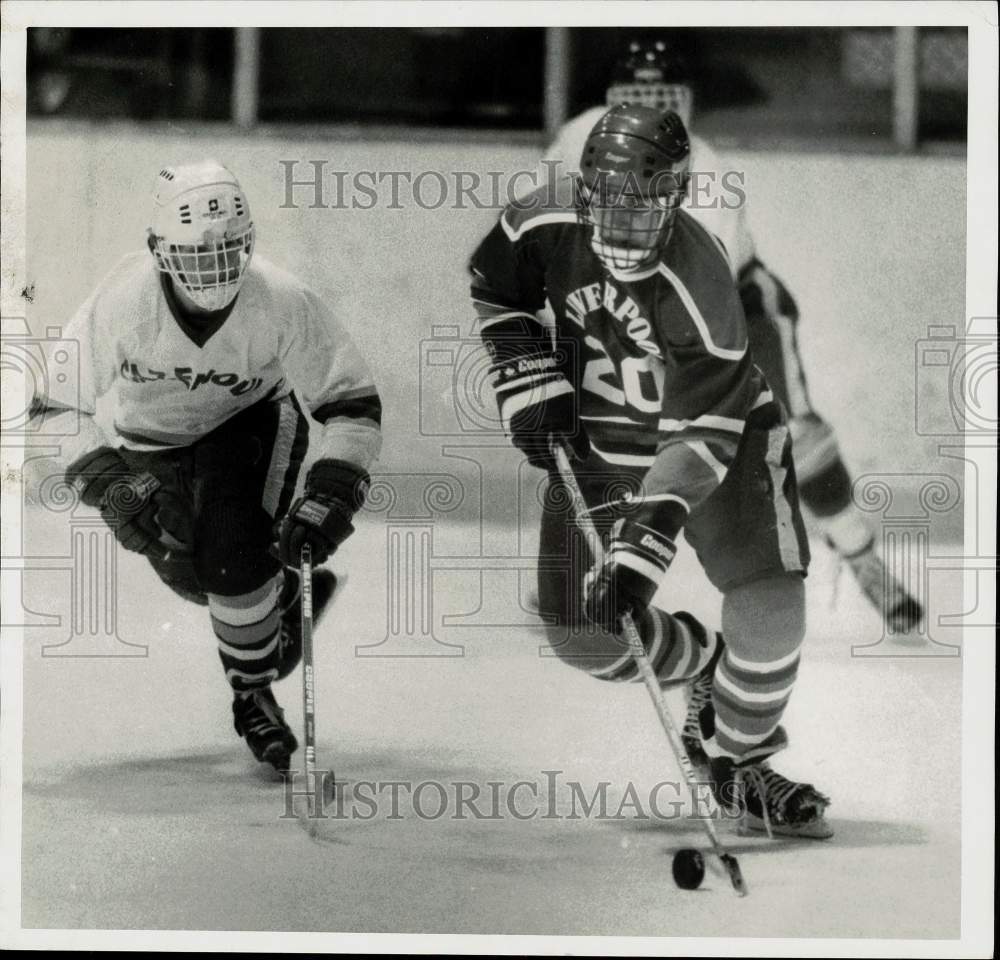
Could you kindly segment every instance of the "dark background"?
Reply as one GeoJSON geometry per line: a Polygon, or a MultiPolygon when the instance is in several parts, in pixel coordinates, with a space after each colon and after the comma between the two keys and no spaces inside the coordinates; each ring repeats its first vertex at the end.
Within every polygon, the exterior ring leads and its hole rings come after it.
{"type": "MultiPolygon", "coordinates": [[[[543,123],[545,30],[526,28],[433,28],[267,29],[262,31],[259,118],[264,123],[335,123],[541,130],[543,123]]],[[[569,115],[601,101],[614,62],[630,38],[667,37],[688,60],[695,80],[699,127],[717,135],[757,138],[763,129],[779,137],[887,137],[891,135],[892,32],[890,28],[688,28],[656,31],[625,27],[570,29],[569,115]]],[[[36,115],[94,118],[229,120],[231,112],[234,30],[221,28],[179,29],[32,28],[29,32],[28,69],[29,113],[36,115]]],[[[965,141],[967,108],[967,43],[964,28],[921,28],[920,139],[965,141]]]]}

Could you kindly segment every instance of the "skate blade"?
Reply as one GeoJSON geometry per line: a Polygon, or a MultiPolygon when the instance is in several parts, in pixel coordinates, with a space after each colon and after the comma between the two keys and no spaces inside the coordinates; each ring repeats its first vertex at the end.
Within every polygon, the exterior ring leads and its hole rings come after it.
{"type": "MultiPolygon", "coordinates": [[[[820,817],[807,823],[799,825],[779,824],[771,824],[770,833],[774,836],[779,836],[812,839],[830,839],[835,835],[831,824],[824,817],[820,817]]],[[[763,820],[747,813],[737,828],[737,834],[741,836],[754,836],[768,833],[768,828],[763,820]]]]}

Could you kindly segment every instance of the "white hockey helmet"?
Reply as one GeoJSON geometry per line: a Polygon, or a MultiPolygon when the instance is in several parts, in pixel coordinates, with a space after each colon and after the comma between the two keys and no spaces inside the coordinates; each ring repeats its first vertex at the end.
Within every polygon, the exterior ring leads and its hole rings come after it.
{"type": "Polygon", "coordinates": [[[241,286],[253,252],[254,229],[247,200],[237,179],[227,168],[211,159],[202,162],[165,168],[158,173],[154,194],[153,224],[149,231],[149,245],[159,270],[168,274],[190,300],[205,310],[221,310],[235,298],[241,286]]]}

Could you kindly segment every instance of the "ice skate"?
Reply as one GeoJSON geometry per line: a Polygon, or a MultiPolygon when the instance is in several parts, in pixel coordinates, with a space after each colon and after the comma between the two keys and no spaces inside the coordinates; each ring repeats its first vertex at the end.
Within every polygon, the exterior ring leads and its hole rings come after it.
{"type": "Polygon", "coordinates": [[[882,614],[891,631],[895,633],[906,633],[916,628],[923,618],[924,612],[922,606],[888,570],[875,549],[874,536],[862,549],[852,554],[843,556],[862,590],[872,603],[882,614]]]}
{"type": "Polygon", "coordinates": [[[833,836],[833,829],[825,818],[825,811],[831,800],[810,784],[789,780],[771,768],[767,759],[738,764],[726,756],[711,759],[713,787],[720,805],[741,815],[741,833],[763,832],[767,834],[818,839],[827,839],[833,836]]]}
{"type": "MultiPolygon", "coordinates": [[[[712,738],[715,732],[714,713],[712,702],[712,689],[715,670],[724,649],[724,643],[721,633],[717,633],[717,646],[708,664],[693,678],[687,682],[684,689],[687,708],[682,734],[682,741],[689,758],[699,774],[706,777],[710,775],[708,755],[704,747],[704,741],[712,738]]],[[[683,618],[686,614],[678,614],[683,618]]]]}
{"type": "MultiPolygon", "coordinates": [[[[280,632],[280,646],[281,650],[278,679],[284,679],[297,667],[302,658],[301,617],[301,608],[298,573],[290,570],[285,572],[289,585],[289,599],[282,603],[282,610],[280,632]]],[[[331,600],[338,585],[338,579],[334,573],[325,569],[320,569],[313,572],[313,610],[314,626],[319,624],[331,600]]]]}
{"type": "Polygon", "coordinates": [[[233,703],[234,725],[236,730],[246,741],[251,751],[258,761],[271,764],[278,772],[287,771],[291,756],[298,747],[297,740],[284,719],[284,712],[278,705],[269,686],[245,693],[240,692],[235,695],[233,703]]]}

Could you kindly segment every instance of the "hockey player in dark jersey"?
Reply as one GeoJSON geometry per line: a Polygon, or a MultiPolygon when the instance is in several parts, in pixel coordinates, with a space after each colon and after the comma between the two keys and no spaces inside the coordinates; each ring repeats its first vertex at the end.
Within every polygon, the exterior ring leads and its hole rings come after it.
{"type": "MultiPolygon", "coordinates": [[[[706,141],[690,134],[694,100],[691,72],[679,54],[663,41],[632,41],[615,71],[607,91],[607,107],[625,102],[676,111],[688,130],[691,147],[691,168],[698,180],[682,207],[724,244],[746,317],[751,351],[788,413],[802,502],[812,515],[826,540],[852,570],[860,586],[894,632],[911,630],[924,617],[921,605],[887,569],[877,549],[876,538],[851,499],[852,476],[842,458],[833,427],[816,411],[809,394],[798,344],[799,310],[785,284],[759,259],[743,202],[736,204],[716,192],[732,173],[706,141]]],[[[564,171],[575,170],[585,138],[606,107],[595,107],[566,122],[545,154],[545,161],[562,163],[564,171]]]]}
{"type": "MultiPolygon", "coordinates": [[[[80,382],[52,383],[34,400],[33,416],[45,419],[48,434],[61,434],[65,473],[84,503],[99,510],[124,549],[144,555],[162,580],[183,598],[207,606],[225,676],[232,691],[234,725],[257,759],[284,770],[298,744],[270,687],[296,667],[302,655],[298,565],[302,545],[309,543],[318,566],[353,532],[352,516],[364,500],[369,470],[380,449],[381,404],[368,367],[342,325],[308,286],[254,253],[254,228],[246,195],[231,172],[213,161],[161,169],[157,179],[147,249],[128,255],[112,269],[70,321],[63,335],[80,345],[80,382]],[[318,457],[307,472],[302,496],[293,498],[312,431],[318,457]],[[97,417],[98,399],[108,397],[114,425],[102,426],[97,417]]],[[[330,571],[318,570],[313,583],[314,617],[318,619],[332,595],[336,580],[330,571]]]]}
{"type": "Polygon", "coordinates": [[[588,135],[580,161],[581,176],[564,194],[549,198],[543,189],[509,207],[472,257],[472,292],[482,337],[491,355],[494,387],[504,428],[531,463],[551,471],[540,544],[539,605],[556,655],[602,680],[634,681],[638,670],[619,631],[624,612],[634,615],[654,669],[664,685],[685,681],[692,687],[686,738],[709,766],[716,786],[738,781],[751,825],[802,835],[830,836],[823,812],[829,800],[811,785],[788,780],[770,767],[768,758],[788,742],[780,722],[794,684],[804,632],[804,584],[809,551],[799,509],[789,433],[783,412],[748,350],[746,323],[725,254],[714,237],[679,208],[687,184],[689,143],[678,115],[623,105],[607,112],[588,135]],[[723,593],[723,639],[686,613],[671,614],[651,603],[670,566],[682,528],[712,583],[723,593]],[[592,517],[608,542],[603,567],[591,573],[586,550],[554,475],[549,450],[550,437],[566,443],[575,456],[575,468],[592,517]],[[555,331],[546,330],[537,317],[547,302],[555,319],[555,331]]]}

